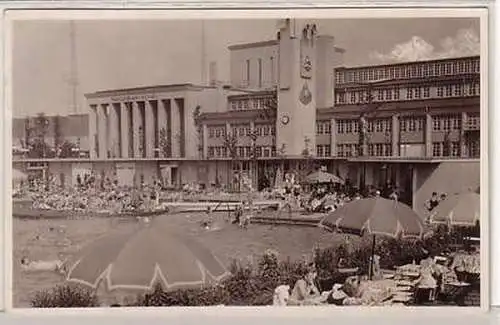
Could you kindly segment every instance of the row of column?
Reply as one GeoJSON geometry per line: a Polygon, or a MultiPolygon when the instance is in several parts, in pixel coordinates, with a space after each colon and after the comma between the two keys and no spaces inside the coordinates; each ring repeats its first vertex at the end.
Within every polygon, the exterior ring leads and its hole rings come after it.
{"type": "Polygon", "coordinates": [[[183,111],[184,111],[182,99],[127,102],[91,105],[90,109],[89,126],[91,138],[91,158],[133,158],[181,157],[181,139],[185,138],[180,134],[184,128],[180,126],[184,119],[180,116],[183,111]],[[162,140],[162,134],[167,138],[162,140]]]}

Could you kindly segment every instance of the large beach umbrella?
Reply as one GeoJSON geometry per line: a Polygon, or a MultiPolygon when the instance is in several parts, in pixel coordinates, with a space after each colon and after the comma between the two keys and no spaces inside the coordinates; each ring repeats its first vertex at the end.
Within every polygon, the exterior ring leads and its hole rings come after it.
{"type": "Polygon", "coordinates": [[[430,216],[430,222],[436,224],[446,224],[452,226],[475,226],[480,219],[480,194],[473,192],[452,195],[440,202],[438,206],[433,209],[430,216]]]}
{"type": "Polygon", "coordinates": [[[80,283],[95,289],[99,287],[101,280],[104,280],[108,291],[119,290],[138,290],[142,292],[153,290],[155,285],[160,284],[164,290],[173,290],[183,288],[194,288],[212,284],[222,280],[229,275],[222,263],[204,246],[192,238],[174,233],[164,226],[151,224],[149,225],[141,225],[139,229],[116,231],[99,239],[82,249],[70,263],[66,280],[69,282],[80,283]]]}
{"type": "Polygon", "coordinates": [[[319,170],[310,174],[306,177],[307,182],[312,183],[335,183],[344,184],[344,181],[339,177],[333,174],[323,171],[319,170]]]}
{"type": "Polygon", "coordinates": [[[358,234],[384,235],[394,237],[422,237],[424,233],[424,222],[422,218],[408,206],[403,203],[393,200],[377,197],[367,198],[352,201],[342,206],[336,210],[328,214],[320,223],[321,226],[333,231],[337,230],[342,232],[358,234]]]}
{"type": "MultiPolygon", "coordinates": [[[[402,237],[412,237],[421,238],[424,234],[424,220],[408,206],[400,202],[379,197],[374,197],[351,201],[334,211],[330,213],[320,222],[320,226],[326,228],[327,230],[362,235],[368,234],[373,236],[372,253],[372,262],[375,246],[375,241],[376,235],[383,235],[397,238],[402,237]]],[[[370,278],[372,275],[372,266],[370,263],[370,278]]]]}

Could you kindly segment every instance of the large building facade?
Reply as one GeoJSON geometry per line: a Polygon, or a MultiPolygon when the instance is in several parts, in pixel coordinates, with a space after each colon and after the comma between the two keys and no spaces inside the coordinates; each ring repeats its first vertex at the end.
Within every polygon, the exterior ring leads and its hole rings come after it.
{"type": "Polygon", "coordinates": [[[113,175],[127,185],[159,177],[172,186],[193,182],[206,184],[234,184],[236,174],[246,173],[257,187],[274,182],[276,170],[289,171],[304,171],[313,160],[356,186],[395,184],[408,194],[408,203],[417,204],[432,190],[449,192],[479,186],[480,128],[480,56],[373,66],[345,67],[343,63],[344,50],[336,47],[332,36],[318,35],[316,25],[292,26],[288,20],[281,26],[276,40],[230,46],[230,85],[221,85],[215,82],[205,85],[183,84],[103,91],[86,95],[89,107],[88,126],[89,162],[73,162],[106,175],[113,175]],[[443,184],[437,176],[452,172],[457,168],[468,173],[462,182],[443,184]]]}

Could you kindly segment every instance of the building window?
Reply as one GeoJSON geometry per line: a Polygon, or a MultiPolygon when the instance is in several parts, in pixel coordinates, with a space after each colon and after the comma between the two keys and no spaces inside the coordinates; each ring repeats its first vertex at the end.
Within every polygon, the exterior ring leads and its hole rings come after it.
{"type": "Polygon", "coordinates": [[[460,155],[460,142],[452,142],[451,145],[451,156],[454,157],[459,157],[460,155]]]}
{"type": "Polygon", "coordinates": [[[238,156],[241,157],[245,157],[245,148],[243,147],[238,147],[238,156]]]}
{"type": "Polygon", "coordinates": [[[330,157],[331,155],[331,146],[329,145],[324,145],[324,156],[326,157],[330,157]]]}
{"type": "Polygon", "coordinates": [[[416,100],[417,99],[421,98],[421,88],[419,87],[416,87],[414,90],[416,100]]]}
{"type": "Polygon", "coordinates": [[[352,104],[356,103],[356,94],[353,90],[350,94],[350,103],[352,104]]]}
{"type": "Polygon", "coordinates": [[[369,144],[367,150],[368,148],[368,156],[375,156],[374,151],[374,144],[369,144]]]}
{"type": "Polygon", "coordinates": [[[449,62],[450,63],[445,63],[445,75],[450,75],[451,73],[452,68],[452,64],[449,62]]]}
{"type": "Polygon", "coordinates": [[[212,127],[208,127],[209,138],[214,138],[215,134],[215,129],[212,127]]]}
{"type": "Polygon", "coordinates": [[[443,86],[439,86],[438,88],[437,86],[437,97],[443,97],[444,95],[444,90],[443,86]]]}
{"type": "Polygon", "coordinates": [[[384,99],[388,100],[392,100],[392,89],[386,89],[386,98],[384,99]]]}
{"type": "Polygon", "coordinates": [[[480,145],[479,141],[476,141],[472,140],[467,142],[468,152],[469,157],[472,158],[476,158],[480,157],[480,145]]]}
{"type": "Polygon", "coordinates": [[[428,77],[429,75],[429,66],[428,64],[424,64],[422,69],[423,71],[423,75],[424,77],[428,77]]]}
{"type": "Polygon", "coordinates": [[[261,146],[257,146],[255,151],[256,157],[262,157],[262,148],[261,146]]]}
{"type": "Polygon", "coordinates": [[[460,130],[461,128],[461,115],[453,115],[455,116],[451,117],[452,121],[452,128],[455,130],[460,130]]]}
{"type": "Polygon", "coordinates": [[[321,145],[317,145],[316,152],[317,156],[322,157],[324,154],[323,150],[323,146],[321,145]]]}
{"type": "Polygon", "coordinates": [[[443,143],[437,142],[432,144],[432,152],[434,157],[441,157],[443,153],[443,143]]]}
{"type": "Polygon", "coordinates": [[[406,99],[410,99],[409,100],[413,99],[413,89],[411,88],[407,88],[407,92],[406,99]]]}
{"type": "Polygon", "coordinates": [[[454,86],[455,90],[455,96],[460,97],[458,96],[462,96],[462,86],[461,84],[457,84],[454,86]]]}
{"type": "Polygon", "coordinates": [[[271,149],[268,147],[264,147],[263,150],[263,156],[266,157],[270,157],[271,155],[271,149]]]}
{"type": "Polygon", "coordinates": [[[424,98],[429,98],[430,96],[430,88],[429,86],[425,86],[424,88],[423,95],[424,98]]]}
{"type": "Polygon", "coordinates": [[[377,96],[377,100],[379,101],[383,101],[384,99],[384,91],[382,90],[378,90],[377,96]]]}
{"type": "Polygon", "coordinates": [[[472,129],[478,129],[480,125],[480,116],[477,114],[473,114],[475,115],[470,114],[469,116],[468,114],[467,121],[468,127],[472,129]]]}
{"type": "Polygon", "coordinates": [[[344,145],[340,144],[338,144],[337,147],[337,155],[340,157],[344,157],[345,153],[344,152],[344,145]]]}
{"type": "Polygon", "coordinates": [[[441,125],[440,121],[441,122],[439,117],[438,116],[434,116],[432,119],[433,123],[433,130],[436,131],[440,131],[441,129],[441,125]]]}
{"type": "Polygon", "coordinates": [[[351,120],[348,120],[346,123],[345,128],[345,132],[348,133],[352,133],[353,130],[352,129],[353,124],[351,120]]]}
{"type": "Polygon", "coordinates": [[[442,117],[442,127],[443,131],[450,131],[451,129],[451,119],[448,117],[442,117]]]}
{"type": "Polygon", "coordinates": [[[208,157],[214,157],[214,153],[215,153],[214,147],[208,147],[208,157]]]}
{"type": "Polygon", "coordinates": [[[316,122],[316,134],[323,134],[323,123],[319,122],[316,122]]]}
{"type": "Polygon", "coordinates": [[[401,71],[400,67],[395,67],[394,72],[394,77],[395,79],[399,79],[401,76],[401,71]]]}
{"type": "Polygon", "coordinates": [[[369,79],[370,81],[374,79],[374,71],[373,69],[369,69],[368,81],[369,79]]]}
{"type": "Polygon", "coordinates": [[[346,121],[344,120],[338,120],[337,123],[337,134],[341,134],[345,133],[345,127],[346,121]]]}
{"type": "Polygon", "coordinates": [[[341,104],[345,103],[345,93],[343,92],[341,92],[337,94],[337,102],[341,104]]]}
{"type": "Polygon", "coordinates": [[[328,120],[327,122],[324,122],[324,126],[325,134],[331,134],[331,124],[328,120]]]}
{"type": "Polygon", "coordinates": [[[399,100],[400,98],[400,92],[399,88],[395,88],[394,91],[394,100],[399,100]]]}
{"type": "Polygon", "coordinates": [[[451,97],[452,95],[452,85],[446,85],[445,90],[445,96],[447,97],[451,97]]]}

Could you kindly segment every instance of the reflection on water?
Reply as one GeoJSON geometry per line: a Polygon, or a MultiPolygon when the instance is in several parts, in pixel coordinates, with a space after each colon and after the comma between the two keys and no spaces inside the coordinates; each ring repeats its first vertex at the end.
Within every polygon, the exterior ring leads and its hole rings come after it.
{"type": "MultiPolygon", "coordinates": [[[[63,281],[63,277],[55,272],[22,272],[19,263],[22,257],[26,256],[32,260],[54,260],[60,257],[69,257],[84,246],[113,229],[128,229],[136,226],[137,219],[99,218],[101,219],[67,220],[29,220],[13,219],[13,239],[14,243],[13,262],[13,307],[29,307],[31,299],[36,291],[55,286],[63,281]]],[[[167,223],[175,228],[177,232],[192,235],[211,249],[224,263],[229,264],[232,259],[251,260],[256,256],[261,254],[267,249],[271,248],[278,251],[282,256],[297,259],[310,254],[315,245],[324,246],[333,244],[333,235],[318,228],[309,228],[281,226],[277,227],[262,225],[251,225],[246,231],[227,221],[227,213],[218,215],[214,224],[217,229],[206,230],[200,226],[201,220],[207,216],[202,214],[189,214],[165,215],[157,218],[168,218],[167,223]]]]}

